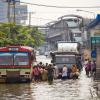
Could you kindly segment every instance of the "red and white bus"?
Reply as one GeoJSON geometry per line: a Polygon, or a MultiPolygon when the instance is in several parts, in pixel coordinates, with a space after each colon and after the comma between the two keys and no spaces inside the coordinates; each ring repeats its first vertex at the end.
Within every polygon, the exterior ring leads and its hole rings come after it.
{"type": "Polygon", "coordinates": [[[33,65],[36,60],[35,54],[35,50],[33,48],[26,46],[9,46],[7,47],[1,47],[0,50],[0,82],[30,82],[32,79],[33,73],[32,75],[33,69],[33,65]]]}

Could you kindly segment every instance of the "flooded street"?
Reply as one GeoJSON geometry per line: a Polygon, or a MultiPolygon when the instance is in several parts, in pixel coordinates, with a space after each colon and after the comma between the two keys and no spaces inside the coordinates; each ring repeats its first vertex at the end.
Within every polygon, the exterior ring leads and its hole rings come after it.
{"type": "Polygon", "coordinates": [[[93,92],[92,88],[93,82],[91,79],[92,78],[87,78],[84,74],[83,72],[80,77],[80,79],[74,80],[68,80],[64,81],[60,80],[54,80],[54,81],[53,85],[48,85],[48,83],[46,82],[35,83],[27,84],[28,83],[22,84],[0,84],[0,100],[95,100],[99,100],[99,98],[97,99],[97,97],[93,97],[91,92],[93,92]]]}
{"type": "Polygon", "coordinates": [[[46,82],[34,83],[14,84],[0,84],[0,100],[100,100],[97,96],[98,95],[93,95],[96,94],[93,88],[93,81],[92,79],[85,76],[84,70],[83,70],[79,78],[80,79],[74,80],[70,79],[70,80],[63,81],[59,79],[60,80],[54,80],[54,81],[53,85],[48,85],[48,83],[46,82]]]}
{"type": "Polygon", "coordinates": [[[99,98],[97,99],[97,98],[96,94],[94,98],[92,91],[93,92],[94,91],[92,87],[93,83],[94,82],[90,79],[92,78],[88,78],[83,74],[85,73],[82,73],[79,80],[68,80],[64,81],[60,80],[55,80],[53,85],[48,85],[47,83],[39,84],[35,85],[34,91],[35,89],[34,96],[35,100],[94,100],[99,100],[99,98]]]}

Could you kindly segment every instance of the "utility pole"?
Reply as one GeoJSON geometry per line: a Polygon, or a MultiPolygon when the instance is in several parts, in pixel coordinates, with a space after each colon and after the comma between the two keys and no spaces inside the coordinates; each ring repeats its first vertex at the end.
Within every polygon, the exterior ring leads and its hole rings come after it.
{"type": "Polygon", "coordinates": [[[8,4],[8,13],[7,14],[9,24],[10,22],[10,4],[11,0],[7,0],[8,4]]]}
{"type": "MultiPolygon", "coordinates": [[[[8,4],[8,10],[7,14],[8,22],[10,23],[11,22],[10,13],[10,6],[11,0],[6,0],[6,1],[8,4]]],[[[11,34],[11,28],[10,26],[9,31],[8,37],[10,40],[11,34]]]]}
{"type": "Polygon", "coordinates": [[[8,15],[7,13],[8,18],[8,22],[11,22],[11,18],[9,17],[11,17],[10,14],[10,5],[13,5],[13,18],[12,21],[13,19],[12,23],[13,21],[15,24],[16,20],[16,15],[14,14],[16,14],[15,10],[15,6],[16,2],[15,0],[6,0],[7,3],[8,1],[8,15]]]}
{"type": "Polygon", "coordinates": [[[31,25],[31,12],[29,12],[29,28],[31,25]]]}
{"type": "Polygon", "coordinates": [[[15,0],[13,0],[13,7],[14,13],[13,22],[16,23],[16,16],[15,13],[16,15],[15,8],[15,4],[16,4],[15,0]]]}
{"type": "Polygon", "coordinates": [[[28,12],[29,14],[29,28],[31,25],[31,14],[34,14],[36,12],[28,12]]]}
{"type": "MultiPolygon", "coordinates": [[[[10,16],[11,18],[10,13],[11,7],[10,9],[11,2],[13,5],[13,22],[15,23],[16,22],[15,11],[15,0],[6,0],[6,1],[8,4],[8,12],[7,15],[9,24],[11,21],[11,19],[10,16]]],[[[13,30],[13,27],[10,27],[9,32],[10,32],[8,36],[8,38],[11,38],[12,35],[11,34],[13,30]]]]}

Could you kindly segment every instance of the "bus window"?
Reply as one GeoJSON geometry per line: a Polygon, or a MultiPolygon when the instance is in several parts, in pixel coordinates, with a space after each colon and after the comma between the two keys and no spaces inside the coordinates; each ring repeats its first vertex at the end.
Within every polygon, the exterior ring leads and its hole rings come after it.
{"type": "Polygon", "coordinates": [[[29,65],[29,60],[28,53],[18,53],[14,54],[14,65],[29,65]]]}
{"type": "Polygon", "coordinates": [[[0,55],[0,65],[13,65],[13,54],[11,53],[5,53],[1,52],[0,55]]]}

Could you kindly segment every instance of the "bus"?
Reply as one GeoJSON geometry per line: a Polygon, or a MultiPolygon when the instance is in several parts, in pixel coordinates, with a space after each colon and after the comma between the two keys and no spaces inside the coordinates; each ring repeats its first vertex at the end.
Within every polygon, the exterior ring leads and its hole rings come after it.
{"type": "Polygon", "coordinates": [[[0,82],[31,82],[33,75],[33,64],[35,63],[36,59],[35,52],[34,48],[26,46],[8,46],[6,47],[0,47],[0,82]]]}
{"type": "Polygon", "coordinates": [[[58,68],[60,74],[64,65],[67,65],[68,69],[71,69],[73,65],[77,65],[77,66],[80,72],[82,68],[81,59],[81,50],[80,45],[81,47],[80,43],[76,42],[69,42],[63,41],[59,41],[57,44],[57,51],[54,51],[50,53],[52,59],[51,62],[52,63],[56,65],[58,68]]]}

